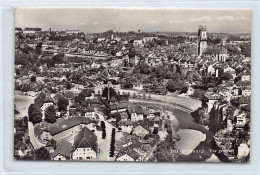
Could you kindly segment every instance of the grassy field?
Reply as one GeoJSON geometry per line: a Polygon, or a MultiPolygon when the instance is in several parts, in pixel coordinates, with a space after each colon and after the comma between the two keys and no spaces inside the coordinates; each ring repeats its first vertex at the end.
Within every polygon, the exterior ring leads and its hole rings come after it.
{"type": "Polygon", "coordinates": [[[28,109],[30,105],[30,104],[34,103],[34,97],[28,96],[18,95],[16,94],[14,98],[14,104],[15,104],[17,109],[20,113],[14,117],[17,118],[21,118],[25,116],[28,116],[28,109]]]}

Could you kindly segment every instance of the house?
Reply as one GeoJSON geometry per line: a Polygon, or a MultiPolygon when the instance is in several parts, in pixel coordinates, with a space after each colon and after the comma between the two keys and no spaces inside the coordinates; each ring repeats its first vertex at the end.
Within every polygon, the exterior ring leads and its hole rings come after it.
{"type": "Polygon", "coordinates": [[[210,112],[213,107],[215,103],[223,99],[224,98],[220,95],[212,93],[207,93],[206,95],[205,93],[205,97],[207,101],[208,110],[206,111],[210,112]]]}
{"type": "Polygon", "coordinates": [[[203,55],[207,57],[215,58],[213,59],[221,62],[225,62],[228,56],[227,53],[227,49],[223,48],[211,48],[209,47],[205,49],[202,54],[203,55]]]}
{"type": "Polygon", "coordinates": [[[139,121],[143,121],[144,117],[144,111],[142,107],[143,106],[133,106],[135,107],[131,108],[130,113],[131,117],[131,121],[135,122],[139,121]]]}
{"type": "Polygon", "coordinates": [[[111,114],[113,114],[119,112],[117,113],[126,112],[127,111],[128,105],[126,102],[121,102],[114,104],[110,105],[111,114]]]}
{"type": "Polygon", "coordinates": [[[120,120],[117,124],[118,124],[119,128],[121,128],[123,132],[125,132],[130,133],[132,130],[133,126],[133,122],[129,120],[123,121],[124,120],[120,120]]]}
{"type": "Polygon", "coordinates": [[[111,67],[115,67],[119,66],[123,64],[123,60],[121,59],[114,59],[110,61],[109,62],[111,67]]]}
{"type": "Polygon", "coordinates": [[[246,89],[242,90],[242,96],[245,96],[250,97],[251,95],[251,90],[249,89],[246,89]]]}
{"type": "Polygon", "coordinates": [[[147,110],[147,114],[146,118],[149,119],[154,119],[155,117],[156,116],[160,116],[160,112],[156,112],[153,110],[147,110]]]}
{"type": "Polygon", "coordinates": [[[52,137],[51,133],[47,130],[43,130],[41,134],[40,135],[40,139],[43,140],[48,140],[48,141],[52,139],[52,137]]]}
{"type": "Polygon", "coordinates": [[[133,87],[134,90],[139,90],[137,91],[142,90],[143,90],[143,85],[141,84],[134,84],[133,87]]]}
{"type": "Polygon", "coordinates": [[[71,29],[73,30],[66,29],[65,33],[69,35],[75,34],[79,34],[81,32],[79,30],[71,29]]]}
{"type": "Polygon", "coordinates": [[[51,159],[54,160],[60,160],[58,161],[65,160],[70,160],[71,158],[71,152],[72,144],[69,142],[65,140],[62,140],[58,142],[54,151],[51,156],[51,159]]]}
{"type": "Polygon", "coordinates": [[[242,77],[241,75],[241,80],[242,82],[246,81],[250,81],[251,76],[249,75],[243,75],[242,77]]]}
{"type": "Polygon", "coordinates": [[[144,127],[139,124],[137,126],[133,128],[133,134],[139,137],[140,138],[144,138],[148,133],[149,135],[149,129],[148,129],[144,127]]]}
{"type": "Polygon", "coordinates": [[[126,149],[128,148],[120,150],[116,157],[116,161],[142,161],[142,159],[141,155],[137,152],[131,149],[126,149]]]}
{"type": "Polygon", "coordinates": [[[118,101],[113,95],[109,100],[109,102],[111,105],[114,104],[118,103],[118,101]]]}
{"type": "Polygon", "coordinates": [[[74,117],[64,120],[57,121],[57,122],[47,126],[43,131],[39,132],[39,138],[43,140],[49,140],[53,139],[56,141],[58,141],[64,139],[71,139],[71,136],[75,135],[77,133],[81,130],[82,126],[85,126],[91,123],[93,121],[88,118],[84,117],[74,117]]]}
{"type": "Polygon", "coordinates": [[[93,100],[95,98],[94,93],[88,93],[87,95],[86,93],[85,100],[91,99],[89,100],[93,100]]]}
{"type": "MultiPolygon", "coordinates": [[[[47,107],[54,105],[55,105],[55,100],[51,97],[50,93],[45,91],[41,91],[41,92],[35,99],[35,104],[37,104],[41,109],[43,113],[45,111],[47,107]]],[[[44,116],[46,115],[43,115],[43,119],[44,121],[44,116]]]]}
{"type": "Polygon", "coordinates": [[[92,108],[90,104],[85,110],[84,108],[85,116],[85,117],[91,119],[95,120],[96,119],[95,115],[95,111],[93,107],[92,108]]]}
{"type": "Polygon", "coordinates": [[[92,62],[90,65],[91,68],[95,68],[97,69],[102,65],[99,63],[92,62]]]}
{"type": "Polygon", "coordinates": [[[54,150],[56,147],[57,142],[56,141],[52,139],[53,140],[49,140],[46,144],[45,147],[49,152],[50,153],[52,154],[54,151],[54,150]]]}
{"type": "Polygon", "coordinates": [[[69,107],[69,114],[74,114],[78,111],[80,110],[80,105],[76,102],[72,103],[69,107]]]}
{"type": "Polygon", "coordinates": [[[236,73],[235,69],[232,68],[228,66],[224,69],[224,73],[226,72],[230,72],[234,77],[236,74],[236,73]]]}
{"type": "Polygon", "coordinates": [[[137,65],[140,61],[140,59],[141,59],[139,55],[137,55],[129,57],[129,63],[132,67],[133,66],[137,65]]]}
{"type": "Polygon", "coordinates": [[[98,149],[97,144],[97,138],[95,134],[90,130],[86,127],[84,127],[76,136],[74,140],[74,142],[72,152],[72,159],[75,160],[86,160],[95,159],[97,156],[98,149]]]}
{"type": "Polygon", "coordinates": [[[242,113],[236,116],[237,119],[236,126],[236,127],[241,129],[242,128],[243,128],[246,123],[246,113],[242,113]]]}

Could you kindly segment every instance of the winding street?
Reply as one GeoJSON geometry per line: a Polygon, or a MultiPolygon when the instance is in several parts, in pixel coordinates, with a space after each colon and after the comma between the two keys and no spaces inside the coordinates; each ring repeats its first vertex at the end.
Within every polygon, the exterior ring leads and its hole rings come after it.
{"type": "Polygon", "coordinates": [[[33,145],[34,149],[38,149],[44,146],[45,146],[45,145],[39,142],[35,136],[34,132],[34,128],[33,124],[29,121],[28,122],[28,131],[31,144],[33,145]]]}

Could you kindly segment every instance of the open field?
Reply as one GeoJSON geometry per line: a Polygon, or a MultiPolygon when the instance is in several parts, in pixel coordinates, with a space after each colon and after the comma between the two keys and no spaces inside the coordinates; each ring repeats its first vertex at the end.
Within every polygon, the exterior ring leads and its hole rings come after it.
{"type": "Polygon", "coordinates": [[[30,105],[30,104],[34,103],[34,97],[21,95],[15,94],[14,99],[14,104],[15,104],[17,109],[20,113],[14,117],[17,118],[21,118],[25,116],[28,116],[28,109],[30,105]]]}

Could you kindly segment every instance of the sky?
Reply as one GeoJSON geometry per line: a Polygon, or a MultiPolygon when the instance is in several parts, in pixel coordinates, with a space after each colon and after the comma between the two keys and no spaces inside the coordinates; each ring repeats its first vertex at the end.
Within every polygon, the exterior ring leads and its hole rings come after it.
{"type": "Polygon", "coordinates": [[[55,30],[78,29],[86,33],[98,33],[110,30],[122,32],[135,31],[141,30],[141,32],[196,32],[199,25],[206,25],[209,32],[224,33],[251,33],[251,14],[250,10],[246,10],[238,9],[234,10],[228,9],[217,10],[211,9],[131,9],[124,8],[112,9],[100,8],[96,9],[86,8],[18,8],[15,12],[15,26],[23,28],[28,27],[39,27],[45,30],[50,29],[55,30]]]}

